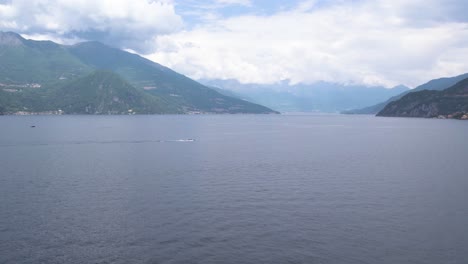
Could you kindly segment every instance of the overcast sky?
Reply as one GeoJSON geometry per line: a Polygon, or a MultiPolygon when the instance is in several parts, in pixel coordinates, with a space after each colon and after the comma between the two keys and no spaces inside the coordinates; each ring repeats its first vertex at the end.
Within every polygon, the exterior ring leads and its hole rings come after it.
{"type": "Polygon", "coordinates": [[[284,80],[309,83],[320,80],[347,83],[392,86],[399,84],[415,86],[433,78],[456,75],[468,72],[468,0],[330,0],[290,1],[268,0],[90,0],[0,0],[0,30],[17,32],[28,38],[39,39],[49,39],[66,44],[87,40],[98,40],[120,48],[131,50],[193,78],[235,79],[247,83],[272,83],[284,80]]]}

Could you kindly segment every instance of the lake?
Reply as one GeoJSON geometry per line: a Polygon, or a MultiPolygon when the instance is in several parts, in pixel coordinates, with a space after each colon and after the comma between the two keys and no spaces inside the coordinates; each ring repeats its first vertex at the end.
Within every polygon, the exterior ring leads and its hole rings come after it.
{"type": "Polygon", "coordinates": [[[267,263],[374,264],[378,263],[465,264],[468,260],[468,122],[452,120],[381,118],[368,116],[316,115],[208,115],[200,116],[0,116],[0,263],[267,263]]]}

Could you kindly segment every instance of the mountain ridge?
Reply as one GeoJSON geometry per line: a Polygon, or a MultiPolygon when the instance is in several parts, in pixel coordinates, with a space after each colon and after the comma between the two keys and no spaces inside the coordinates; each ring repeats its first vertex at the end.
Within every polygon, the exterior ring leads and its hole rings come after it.
{"type": "Polygon", "coordinates": [[[379,112],[376,116],[395,117],[413,117],[436,118],[468,119],[468,78],[462,80],[450,87],[441,91],[435,90],[422,90],[406,94],[401,98],[386,105],[384,109],[379,112]]]}
{"type": "Polygon", "coordinates": [[[55,99],[56,97],[59,105],[55,106],[67,114],[135,114],[144,113],[151,114],[160,113],[175,114],[182,113],[181,109],[165,107],[160,106],[165,105],[158,102],[159,98],[148,95],[132,86],[118,75],[110,71],[99,70],[75,80],[61,88],[56,90],[55,99]]]}
{"type": "Polygon", "coordinates": [[[337,83],[325,82],[318,82],[311,84],[300,84],[290,85],[288,81],[284,81],[280,83],[268,85],[258,84],[242,84],[235,80],[201,80],[199,81],[210,87],[217,87],[221,93],[223,93],[245,99],[285,112],[338,112],[378,102],[400,93],[410,88],[403,86],[396,86],[394,89],[381,87],[370,87],[359,85],[346,85],[337,83]]]}
{"type": "MultiPolygon", "coordinates": [[[[47,103],[41,98],[54,96],[53,92],[73,84],[73,81],[89,75],[101,70],[112,72],[120,76],[128,84],[121,84],[129,91],[134,88],[146,98],[150,98],[159,107],[147,108],[148,112],[142,112],[154,114],[175,113],[182,114],[203,113],[279,113],[273,110],[263,106],[221,94],[193,80],[166,67],[135,54],[111,47],[96,41],[85,42],[67,46],[58,44],[51,41],[38,41],[25,39],[18,34],[10,32],[0,32],[0,45],[3,49],[0,53],[0,89],[4,98],[9,98],[12,104],[5,100],[0,100],[0,106],[3,113],[26,112],[39,112],[44,109],[40,104],[47,103]],[[148,109],[161,109],[158,113],[148,109]]],[[[81,79],[83,85],[88,83],[81,79]]],[[[110,110],[111,113],[122,112],[110,110]]]]}
{"type": "Polygon", "coordinates": [[[355,109],[342,112],[345,114],[376,114],[383,110],[385,106],[392,102],[400,99],[406,95],[410,93],[425,90],[435,90],[439,91],[447,88],[468,77],[468,73],[463,74],[451,77],[444,77],[431,80],[421,85],[420,85],[413,89],[402,93],[390,98],[383,102],[373,105],[358,109],[355,109]]]}

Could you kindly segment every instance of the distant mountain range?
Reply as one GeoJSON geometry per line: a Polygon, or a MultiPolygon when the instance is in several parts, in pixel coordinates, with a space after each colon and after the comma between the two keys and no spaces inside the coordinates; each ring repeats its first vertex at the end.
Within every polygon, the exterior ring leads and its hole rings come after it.
{"type": "Polygon", "coordinates": [[[49,41],[39,41],[27,40],[12,32],[0,32],[0,114],[62,113],[67,114],[179,114],[202,113],[278,113],[269,108],[240,99],[222,94],[168,68],[136,55],[96,42],[87,42],[69,46],[62,45],[49,41]]]}
{"type": "Polygon", "coordinates": [[[441,91],[433,89],[432,90],[428,89],[409,93],[398,99],[387,104],[377,115],[380,116],[406,117],[445,118],[463,119],[468,120],[468,78],[463,80],[448,88],[441,91]]]}
{"type": "Polygon", "coordinates": [[[467,78],[468,78],[468,73],[460,75],[453,77],[448,77],[436,79],[430,81],[415,88],[411,90],[406,91],[388,99],[377,104],[358,109],[348,111],[344,111],[345,114],[376,114],[383,110],[388,104],[401,98],[410,93],[426,90],[433,90],[440,91],[446,89],[467,78]]]}
{"type": "Polygon", "coordinates": [[[0,33],[0,114],[184,114],[213,113],[279,113],[271,109],[287,112],[341,112],[353,114],[376,114],[386,116],[432,117],[465,119],[467,113],[467,85],[468,73],[454,77],[432,80],[412,90],[404,86],[399,86],[389,89],[382,87],[371,87],[323,82],[289,85],[289,80],[270,85],[252,84],[242,84],[234,80],[200,80],[202,84],[161,65],[134,54],[110,47],[98,42],[85,42],[70,46],[62,45],[49,41],[39,41],[27,40],[12,32],[0,33]]]}
{"type": "Polygon", "coordinates": [[[280,83],[267,85],[257,84],[242,84],[235,80],[198,80],[202,83],[213,88],[226,95],[240,98],[264,105],[282,112],[340,112],[352,109],[363,107],[384,101],[393,96],[409,91],[409,88],[401,85],[391,89],[377,86],[371,87],[360,85],[347,85],[320,81],[312,84],[301,84],[289,85],[289,81],[284,81],[280,83]]]}

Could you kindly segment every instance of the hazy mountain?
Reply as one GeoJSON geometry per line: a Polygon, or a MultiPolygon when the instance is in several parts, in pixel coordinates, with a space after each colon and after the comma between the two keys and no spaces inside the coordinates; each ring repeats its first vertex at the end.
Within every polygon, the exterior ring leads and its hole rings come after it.
{"type": "Polygon", "coordinates": [[[432,80],[413,89],[408,91],[406,91],[387,100],[374,105],[369,106],[359,109],[354,109],[344,113],[351,114],[376,114],[384,109],[386,105],[401,98],[409,93],[416,92],[424,90],[435,90],[440,91],[445,89],[468,77],[468,73],[457,76],[441,78],[432,80]]]}
{"type": "Polygon", "coordinates": [[[3,113],[13,113],[19,111],[33,112],[40,111],[56,111],[59,107],[67,113],[91,113],[97,114],[112,113],[124,113],[131,109],[138,110],[138,113],[276,113],[271,109],[236,98],[221,94],[168,68],[136,55],[95,42],[86,42],[71,46],[63,46],[50,41],[39,41],[27,40],[14,33],[0,33],[0,87],[1,93],[0,106],[3,113]],[[100,95],[118,94],[119,102],[110,103],[108,96],[100,97],[94,89],[106,87],[100,95]],[[97,98],[102,98],[100,102],[93,101],[91,106],[85,112],[80,108],[74,108],[78,105],[82,106],[86,100],[93,100],[97,98]],[[54,98],[59,102],[50,103],[53,97],[61,92],[63,96],[54,98]],[[101,71],[93,73],[97,70],[107,70],[106,74],[101,71]]]}
{"type": "Polygon", "coordinates": [[[378,116],[420,117],[430,118],[437,117],[447,118],[468,119],[468,78],[461,81],[449,88],[441,91],[433,90],[424,90],[410,93],[395,101],[389,103],[383,110],[378,113],[378,116]]]}
{"type": "Polygon", "coordinates": [[[319,82],[312,84],[301,84],[291,85],[286,81],[276,84],[269,85],[253,84],[242,84],[234,80],[200,80],[200,82],[213,87],[218,87],[235,94],[237,97],[255,102],[283,112],[293,112],[297,111],[302,112],[338,112],[364,106],[382,101],[409,89],[404,86],[399,86],[389,89],[382,87],[370,87],[358,85],[346,85],[334,83],[323,82],[319,82]]]}

